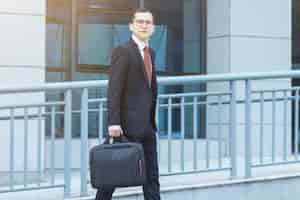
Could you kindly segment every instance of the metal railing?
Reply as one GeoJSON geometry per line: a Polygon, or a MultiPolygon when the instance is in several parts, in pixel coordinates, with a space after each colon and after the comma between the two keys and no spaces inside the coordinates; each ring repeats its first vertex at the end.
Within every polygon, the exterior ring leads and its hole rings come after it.
{"type": "MultiPolygon", "coordinates": [[[[165,137],[158,135],[158,149],[160,161],[161,175],[218,171],[230,171],[230,178],[236,178],[239,164],[237,158],[241,157],[244,163],[246,178],[252,176],[252,169],[258,167],[298,162],[299,119],[298,114],[294,114],[294,153],[293,155],[288,141],[292,139],[292,131],[288,118],[294,113],[299,113],[299,88],[293,87],[276,88],[269,82],[270,89],[254,90],[253,86],[257,81],[275,79],[285,79],[285,83],[292,78],[300,77],[300,71],[284,71],[282,72],[227,74],[171,77],[162,77],[158,79],[159,87],[167,87],[175,85],[191,85],[198,89],[200,84],[206,85],[206,91],[187,92],[183,90],[177,93],[163,93],[158,96],[157,114],[156,118],[160,132],[167,132],[165,137]],[[245,137],[245,142],[237,140],[237,129],[242,131],[245,137]],[[277,146],[279,134],[283,140],[282,147],[277,146]],[[271,123],[265,122],[267,114],[271,112],[271,123]],[[179,124],[178,134],[173,130],[175,122],[179,124]],[[284,109],[282,113],[277,111],[280,101],[284,109]],[[223,89],[212,84],[221,82],[223,89]],[[271,133],[266,132],[266,126],[271,126],[271,133]],[[271,141],[270,145],[264,145],[266,140],[271,141]],[[259,126],[256,132],[252,130],[254,126],[259,126]],[[253,145],[253,140],[257,141],[258,146],[253,145]],[[291,103],[294,104],[295,109],[291,110],[291,103]],[[257,147],[259,153],[253,153],[257,147]],[[266,154],[266,148],[272,149],[266,154]],[[177,118],[174,112],[180,113],[177,118]],[[257,116],[253,122],[253,114],[257,116]],[[282,131],[277,127],[282,125],[282,131]],[[280,161],[277,155],[282,155],[280,161]],[[281,147],[282,152],[277,153],[281,147]],[[267,97],[269,93],[272,97],[267,97]],[[283,120],[278,120],[280,116],[283,120]],[[279,93],[283,94],[277,97],[279,93]]],[[[89,90],[94,89],[106,88],[107,80],[99,81],[52,83],[37,85],[0,87],[0,95],[13,95],[26,93],[30,96],[33,92],[43,94],[52,91],[59,91],[65,93],[62,101],[49,101],[38,104],[21,104],[1,106],[0,110],[7,113],[1,115],[0,120],[9,123],[8,133],[9,137],[8,162],[8,183],[0,192],[6,192],[57,187],[64,187],[65,197],[70,197],[71,193],[72,165],[72,118],[75,113],[80,114],[80,173],[81,193],[82,197],[88,194],[88,174],[89,124],[98,123],[98,144],[103,140],[105,127],[104,119],[107,112],[105,95],[95,98],[89,98],[89,90]],[[56,181],[56,153],[56,119],[58,115],[63,115],[63,130],[64,150],[63,181],[56,181]],[[43,142],[45,134],[44,124],[47,118],[50,123],[50,158],[49,181],[44,181],[45,175],[43,142]],[[23,153],[22,158],[16,156],[16,143],[22,140],[17,136],[21,131],[23,135],[23,153]],[[80,108],[74,108],[72,95],[75,90],[81,92],[80,108]],[[36,155],[32,156],[29,151],[29,137],[36,137],[36,155]],[[29,133],[29,127],[33,121],[37,122],[35,135],[29,133]],[[16,159],[23,159],[22,170],[15,170],[16,159]],[[35,167],[29,168],[29,154],[36,160],[35,167]],[[97,121],[88,120],[91,112],[98,113],[97,121]],[[15,175],[21,171],[23,175],[22,180],[17,183],[15,175]],[[35,171],[35,179],[30,181],[28,175],[35,171]],[[97,105],[93,110],[90,105],[97,105]]]]}

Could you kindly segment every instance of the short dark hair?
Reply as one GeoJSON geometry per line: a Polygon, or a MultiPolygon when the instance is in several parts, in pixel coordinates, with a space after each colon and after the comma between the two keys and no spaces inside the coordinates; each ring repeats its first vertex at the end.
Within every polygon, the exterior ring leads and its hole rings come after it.
{"type": "MultiPolygon", "coordinates": [[[[136,13],[147,13],[147,12],[152,14],[153,17],[153,15],[152,11],[146,8],[139,8],[135,10],[134,10],[131,15],[131,23],[133,23],[136,13]]],[[[154,16],[153,19],[154,21],[154,16]]]]}

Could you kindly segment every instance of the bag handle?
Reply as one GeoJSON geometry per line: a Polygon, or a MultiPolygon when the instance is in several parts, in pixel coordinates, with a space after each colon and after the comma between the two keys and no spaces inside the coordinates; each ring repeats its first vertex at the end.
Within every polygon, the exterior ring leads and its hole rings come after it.
{"type": "Polygon", "coordinates": [[[105,141],[104,144],[108,144],[121,143],[129,142],[128,138],[126,136],[122,135],[123,136],[115,137],[107,136],[105,141]]]}

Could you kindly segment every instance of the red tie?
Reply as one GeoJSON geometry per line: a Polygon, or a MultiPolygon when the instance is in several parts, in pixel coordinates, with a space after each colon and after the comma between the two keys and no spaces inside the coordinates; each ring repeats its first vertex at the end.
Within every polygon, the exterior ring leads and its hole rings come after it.
{"type": "Polygon", "coordinates": [[[150,88],[151,87],[152,73],[152,63],[150,54],[149,49],[150,48],[146,47],[144,49],[144,62],[148,78],[149,84],[150,88]]]}

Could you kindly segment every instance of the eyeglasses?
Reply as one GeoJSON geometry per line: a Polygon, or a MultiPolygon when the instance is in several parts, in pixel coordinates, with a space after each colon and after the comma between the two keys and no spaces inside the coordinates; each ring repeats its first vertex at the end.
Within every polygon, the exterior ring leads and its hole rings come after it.
{"type": "Polygon", "coordinates": [[[148,26],[153,25],[153,22],[150,20],[144,20],[138,19],[134,21],[136,22],[135,23],[138,25],[143,25],[144,24],[148,26]]]}

